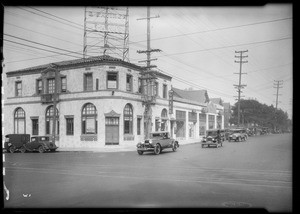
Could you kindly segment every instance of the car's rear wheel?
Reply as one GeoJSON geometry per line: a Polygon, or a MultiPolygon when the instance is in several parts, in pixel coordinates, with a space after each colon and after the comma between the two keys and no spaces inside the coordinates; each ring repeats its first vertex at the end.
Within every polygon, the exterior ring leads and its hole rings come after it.
{"type": "Polygon", "coordinates": [[[137,151],[139,155],[143,155],[143,151],[137,151]]]}
{"type": "Polygon", "coordinates": [[[154,148],[154,152],[156,155],[160,154],[161,150],[161,146],[158,144],[156,144],[154,148]]]}
{"type": "Polygon", "coordinates": [[[23,145],[20,149],[21,153],[25,153],[26,151],[26,149],[23,145]]]}
{"type": "Polygon", "coordinates": [[[10,148],[9,146],[9,151],[10,153],[14,153],[16,149],[15,146],[11,146],[10,148]]]}
{"type": "Polygon", "coordinates": [[[176,142],[175,142],[172,147],[172,149],[174,152],[178,149],[176,148],[178,147],[176,142]]]}
{"type": "Polygon", "coordinates": [[[43,146],[40,146],[38,149],[39,153],[44,153],[44,149],[43,146]]]}
{"type": "Polygon", "coordinates": [[[50,149],[51,152],[56,152],[56,149],[50,149]]]}

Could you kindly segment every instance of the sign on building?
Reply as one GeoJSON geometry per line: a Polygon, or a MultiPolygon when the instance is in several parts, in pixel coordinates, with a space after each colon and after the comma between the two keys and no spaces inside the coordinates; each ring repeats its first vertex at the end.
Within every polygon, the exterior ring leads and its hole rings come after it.
{"type": "Polygon", "coordinates": [[[173,92],[171,89],[169,92],[169,114],[173,114],[173,92]]]}

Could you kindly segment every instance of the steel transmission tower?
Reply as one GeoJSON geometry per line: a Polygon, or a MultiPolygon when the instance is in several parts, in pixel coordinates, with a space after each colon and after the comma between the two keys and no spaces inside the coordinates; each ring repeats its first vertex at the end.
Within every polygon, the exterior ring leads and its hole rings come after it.
{"type": "Polygon", "coordinates": [[[239,83],[240,84],[236,85],[233,86],[239,90],[237,90],[238,94],[238,100],[237,98],[238,102],[238,128],[240,125],[240,98],[245,96],[241,96],[242,90],[245,86],[248,86],[244,84],[241,84],[241,76],[242,74],[246,74],[247,73],[242,73],[242,65],[243,63],[247,63],[249,61],[243,61],[243,58],[249,57],[247,56],[243,56],[243,52],[244,53],[249,51],[247,50],[243,51],[235,51],[235,53],[239,53],[240,55],[234,57],[239,58],[239,61],[235,61],[235,63],[240,63],[240,69],[239,73],[233,73],[235,74],[239,74],[239,83]]]}
{"type": "Polygon", "coordinates": [[[85,58],[93,56],[107,55],[118,58],[129,62],[129,11],[128,7],[124,8],[108,7],[85,7],[84,16],[84,38],[83,57],[85,58]]]}
{"type": "Polygon", "coordinates": [[[156,77],[155,72],[150,68],[156,67],[155,65],[151,65],[151,61],[155,60],[157,59],[151,59],[151,52],[158,52],[162,50],[156,49],[151,49],[150,44],[150,19],[154,18],[158,18],[160,16],[150,17],[150,7],[147,7],[147,18],[141,18],[136,20],[147,20],[147,50],[143,51],[136,51],[139,53],[146,53],[147,55],[147,60],[139,61],[140,62],[147,62],[146,70],[142,73],[143,89],[143,93],[142,97],[143,99],[143,103],[145,106],[144,118],[145,120],[145,138],[149,138],[149,135],[152,129],[152,105],[155,105],[156,97],[156,95],[154,91],[154,86],[156,77]]]}

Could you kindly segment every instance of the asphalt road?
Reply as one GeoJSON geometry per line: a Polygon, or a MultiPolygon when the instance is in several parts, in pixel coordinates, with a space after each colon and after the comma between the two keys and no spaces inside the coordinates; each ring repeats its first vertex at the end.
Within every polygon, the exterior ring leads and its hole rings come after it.
{"type": "Polygon", "coordinates": [[[141,156],[134,152],[77,152],[35,153],[17,153],[4,155],[5,174],[4,178],[5,184],[9,192],[9,198],[5,193],[4,208],[111,208],[211,208],[264,208],[271,212],[292,212],[292,134],[279,134],[251,137],[245,142],[225,142],[221,148],[202,148],[199,143],[180,146],[176,152],[165,150],[159,155],[148,153],[141,156]]]}

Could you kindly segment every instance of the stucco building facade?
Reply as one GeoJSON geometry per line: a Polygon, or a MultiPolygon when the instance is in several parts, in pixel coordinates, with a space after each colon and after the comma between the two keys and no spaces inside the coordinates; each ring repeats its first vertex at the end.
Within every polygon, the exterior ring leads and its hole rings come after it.
{"type": "MultiPolygon", "coordinates": [[[[25,133],[32,135],[52,136],[53,122],[55,120],[56,138],[56,144],[61,148],[99,148],[112,145],[123,146],[134,146],[144,139],[144,114],[145,108],[142,95],[151,91],[155,96],[155,103],[152,107],[152,131],[161,130],[169,131],[173,137],[179,139],[181,144],[200,141],[205,131],[210,128],[224,127],[223,107],[214,104],[207,99],[203,101],[178,93],[179,89],[172,89],[172,77],[156,71],[155,84],[148,88],[144,87],[143,74],[143,68],[121,60],[107,56],[100,56],[84,59],[72,60],[55,63],[54,68],[50,64],[13,71],[6,72],[6,80],[3,84],[5,94],[3,119],[4,134],[25,133]],[[57,90],[56,109],[56,119],[54,119],[54,109],[55,89],[57,90]],[[173,92],[171,97],[169,91],[173,92]]],[[[194,97],[204,96],[196,92],[194,97]]]]}

